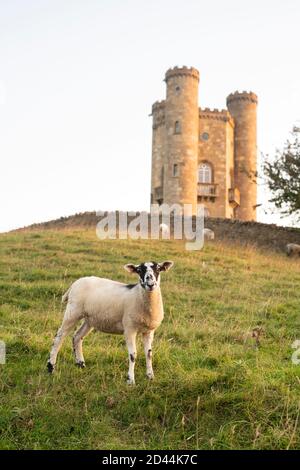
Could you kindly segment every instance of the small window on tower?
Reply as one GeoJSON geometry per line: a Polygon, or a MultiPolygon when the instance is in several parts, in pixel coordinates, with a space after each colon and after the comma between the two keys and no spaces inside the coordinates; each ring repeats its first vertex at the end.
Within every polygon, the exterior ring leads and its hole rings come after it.
{"type": "Polygon", "coordinates": [[[178,84],[175,88],[175,91],[177,95],[181,93],[180,92],[181,90],[179,85],[178,84]]]}
{"type": "Polygon", "coordinates": [[[176,134],[180,134],[181,132],[181,128],[180,123],[181,122],[177,121],[175,123],[174,133],[176,134]]]}
{"type": "Polygon", "coordinates": [[[179,176],[179,168],[178,164],[174,164],[173,167],[173,177],[175,177],[179,176]]]}
{"type": "Polygon", "coordinates": [[[209,137],[209,134],[206,132],[205,132],[201,134],[201,140],[206,141],[208,141],[209,137]]]}

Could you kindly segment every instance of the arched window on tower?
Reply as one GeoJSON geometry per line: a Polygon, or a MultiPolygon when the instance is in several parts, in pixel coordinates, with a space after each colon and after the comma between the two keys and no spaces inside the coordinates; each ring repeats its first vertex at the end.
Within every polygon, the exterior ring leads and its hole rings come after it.
{"type": "Polygon", "coordinates": [[[176,134],[180,134],[181,132],[181,126],[179,121],[177,121],[175,122],[174,133],[176,134]]]}
{"type": "Polygon", "coordinates": [[[209,163],[205,162],[204,162],[200,164],[198,168],[198,182],[201,183],[207,183],[209,184],[213,182],[213,174],[212,167],[209,163]]]}

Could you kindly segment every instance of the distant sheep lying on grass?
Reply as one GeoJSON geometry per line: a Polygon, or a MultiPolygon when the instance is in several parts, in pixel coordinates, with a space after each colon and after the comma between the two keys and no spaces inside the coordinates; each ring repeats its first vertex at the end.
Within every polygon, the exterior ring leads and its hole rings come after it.
{"type": "Polygon", "coordinates": [[[203,232],[204,236],[204,240],[214,240],[215,236],[214,231],[208,228],[204,228],[203,232]]]}
{"type": "Polygon", "coordinates": [[[300,245],[292,243],[286,245],[286,250],[287,256],[291,256],[296,255],[300,256],[300,245]]]}
{"type": "Polygon", "coordinates": [[[162,322],[164,314],[160,285],[160,273],[169,270],[173,265],[173,261],[166,261],[161,263],[151,262],[141,263],[140,265],[128,264],[123,267],[129,272],[138,274],[139,282],[135,284],[125,284],[111,280],[95,277],[83,277],[74,282],[64,295],[63,300],[67,304],[62,324],[55,336],[47,367],[50,374],[54,371],[57,355],[64,339],[70,332],[78,321],[83,320],[82,324],[73,337],[73,346],[76,363],[81,368],[85,367],[85,363],[82,350],[83,338],[93,329],[108,333],[124,334],[129,354],[129,367],[127,383],[135,384],[134,371],[136,356],[136,337],[138,333],[142,333],[146,363],[146,372],[149,379],[154,377],[152,365],[152,344],[154,332],[162,322]]]}

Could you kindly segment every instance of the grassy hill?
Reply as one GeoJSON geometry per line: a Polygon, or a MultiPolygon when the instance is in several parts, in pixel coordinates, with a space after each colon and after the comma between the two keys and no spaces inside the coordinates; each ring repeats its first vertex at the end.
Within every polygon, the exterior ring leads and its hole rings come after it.
{"type": "Polygon", "coordinates": [[[93,229],[27,231],[0,235],[0,339],[7,343],[7,364],[0,366],[0,449],[32,449],[145,449],[234,449],[273,449],[300,448],[299,420],[300,404],[300,367],[291,362],[293,340],[300,339],[300,263],[279,253],[260,252],[251,247],[229,246],[219,242],[206,244],[202,252],[187,252],[180,241],[98,241],[93,229]],[[127,262],[152,260],[174,259],[175,268],[161,280],[165,307],[165,320],[157,332],[154,344],[154,362],[155,380],[149,383],[145,376],[145,363],[140,342],[136,371],[136,387],[126,386],[127,354],[122,337],[93,333],[86,338],[84,345],[87,368],[79,371],[74,364],[70,337],[66,340],[60,354],[55,376],[47,375],[45,366],[54,334],[61,321],[61,295],[75,278],[92,274],[128,282],[134,279],[121,268],[127,262]],[[257,331],[261,332],[259,346],[253,336],[257,331]]]}

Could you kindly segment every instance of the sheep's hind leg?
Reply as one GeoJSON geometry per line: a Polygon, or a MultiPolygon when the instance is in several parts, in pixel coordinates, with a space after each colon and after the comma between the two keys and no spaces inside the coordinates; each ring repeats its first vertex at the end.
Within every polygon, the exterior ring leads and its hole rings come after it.
{"type": "Polygon", "coordinates": [[[78,320],[78,318],[74,318],[72,319],[68,318],[67,320],[63,320],[61,327],[58,330],[54,339],[52,347],[50,352],[50,356],[48,361],[47,364],[47,368],[49,373],[53,373],[55,368],[58,353],[66,336],[68,335],[75,324],[78,320]]]}
{"type": "Polygon", "coordinates": [[[77,367],[84,368],[85,366],[85,362],[82,349],[82,345],[84,337],[88,335],[92,328],[87,322],[84,322],[76,332],[73,337],[73,348],[77,367]]]}
{"type": "Polygon", "coordinates": [[[152,343],[154,335],[154,331],[152,330],[148,332],[143,334],[143,339],[144,349],[146,360],[146,374],[149,379],[153,379],[154,378],[154,374],[152,364],[152,343]]]}
{"type": "Polygon", "coordinates": [[[136,338],[137,332],[135,331],[127,331],[129,332],[125,332],[125,337],[128,350],[129,358],[129,367],[127,379],[127,383],[131,385],[135,385],[135,378],[134,374],[135,362],[137,354],[136,347],[136,338]]]}

